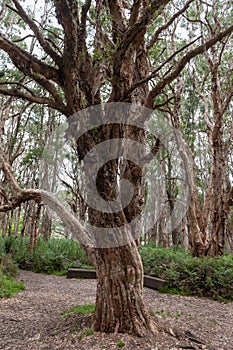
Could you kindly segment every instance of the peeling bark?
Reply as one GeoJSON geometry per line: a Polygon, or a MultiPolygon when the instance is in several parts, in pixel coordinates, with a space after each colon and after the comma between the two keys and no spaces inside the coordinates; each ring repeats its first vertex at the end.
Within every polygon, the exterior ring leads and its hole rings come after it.
{"type": "Polygon", "coordinates": [[[143,301],[142,293],[143,287],[143,269],[138,248],[134,241],[130,244],[122,247],[109,249],[98,249],[96,253],[97,267],[97,282],[96,311],[94,317],[94,329],[98,331],[115,333],[114,332],[133,334],[140,336],[144,335],[148,332],[155,332],[158,326],[152,321],[143,301]]]}

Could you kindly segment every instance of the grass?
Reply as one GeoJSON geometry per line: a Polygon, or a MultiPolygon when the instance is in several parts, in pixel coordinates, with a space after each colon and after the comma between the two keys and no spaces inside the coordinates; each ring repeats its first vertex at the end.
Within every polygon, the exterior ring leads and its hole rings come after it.
{"type": "Polygon", "coordinates": [[[89,336],[94,334],[94,330],[92,328],[88,328],[84,330],[84,332],[79,333],[78,336],[79,341],[81,341],[84,337],[85,336],[89,336]]]}
{"type": "Polygon", "coordinates": [[[85,335],[88,336],[93,335],[94,334],[94,330],[91,328],[87,328],[89,329],[85,329],[85,335]]]}
{"type": "Polygon", "coordinates": [[[121,341],[120,340],[117,344],[117,346],[121,348],[125,346],[126,345],[125,342],[121,341]]]}
{"type": "Polygon", "coordinates": [[[25,285],[21,282],[16,281],[14,278],[6,274],[1,270],[0,271],[0,298],[8,298],[13,297],[15,293],[21,291],[25,289],[25,285]]]}
{"type": "Polygon", "coordinates": [[[61,315],[66,317],[70,317],[76,315],[87,315],[91,314],[95,312],[95,304],[86,304],[84,305],[78,305],[70,308],[70,309],[62,311],[61,315]]]}
{"type": "MultiPolygon", "coordinates": [[[[95,312],[95,304],[86,304],[84,305],[79,305],[72,307],[67,310],[62,311],[61,315],[67,318],[77,315],[89,315],[95,312]]],[[[89,336],[94,334],[94,330],[91,328],[87,328],[82,332],[78,334],[78,338],[80,341],[82,340],[84,336],[89,336]]],[[[76,333],[77,331],[76,327],[72,327],[70,330],[71,333],[76,333]]]]}
{"type": "Polygon", "coordinates": [[[77,331],[76,327],[72,327],[70,330],[71,335],[72,334],[75,334],[77,331]]]}
{"type": "Polygon", "coordinates": [[[153,314],[157,314],[156,315],[169,317],[177,319],[184,315],[186,313],[182,312],[184,311],[178,312],[175,314],[173,314],[173,313],[169,311],[159,310],[155,311],[151,309],[150,308],[150,312],[153,314]]]}
{"type": "Polygon", "coordinates": [[[78,339],[81,341],[83,339],[84,335],[85,334],[81,333],[78,335],[78,339]]]}

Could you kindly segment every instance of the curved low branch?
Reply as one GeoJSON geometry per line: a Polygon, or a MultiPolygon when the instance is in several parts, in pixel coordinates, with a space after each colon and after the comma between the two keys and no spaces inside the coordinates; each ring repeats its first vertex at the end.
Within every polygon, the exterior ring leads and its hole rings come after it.
{"type": "Polygon", "coordinates": [[[68,211],[65,206],[60,203],[58,199],[51,193],[47,191],[38,189],[21,189],[17,181],[12,168],[1,148],[0,148],[0,168],[4,173],[6,177],[11,193],[11,197],[7,195],[4,189],[0,188],[0,195],[6,201],[0,207],[0,212],[6,212],[14,209],[18,207],[23,203],[27,201],[33,200],[39,202],[43,201],[46,204],[58,215],[68,229],[70,229],[75,237],[80,241],[80,243],[86,246],[91,246],[91,243],[93,240],[90,235],[85,229],[75,216],[75,215],[68,211]]]}
{"type": "MultiPolygon", "coordinates": [[[[7,212],[15,209],[21,205],[21,204],[26,202],[30,200],[35,200],[33,201],[40,202],[41,200],[41,196],[38,190],[25,190],[24,193],[18,193],[18,195],[13,198],[8,198],[8,201],[0,206],[0,212],[7,212]]],[[[1,197],[1,193],[0,191],[0,195],[1,197]]]]}
{"type": "MultiPolygon", "coordinates": [[[[43,201],[51,209],[56,213],[63,222],[67,228],[71,231],[74,237],[78,239],[80,243],[86,246],[91,246],[93,240],[89,234],[75,216],[75,215],[68,211],[65,206],[61,204],[57,198],[52,194],[46,191],[37,189],[28,189],[24,190],[20,189],[15,197],[9,199],[7,203],[0,205],[0,212],[6,212],[15,209],[25,202],[32,200],[39,202],[43,201]]],[[[1,190],[0,193],[1,196],[1,190]]]]}
{"type": "Polygon", "coordinates": [[[59,200],[52,194],[48,192],[43,190],[39,190],[42,199],[60,218],[63,222],[67,228],[71,230],[74,236],[78,239],[80,243],[86,246],[92,246],[93,239],[90,235],[75,216],[75,215],[68,211],[65,206],[61,204],[59,200]]]}

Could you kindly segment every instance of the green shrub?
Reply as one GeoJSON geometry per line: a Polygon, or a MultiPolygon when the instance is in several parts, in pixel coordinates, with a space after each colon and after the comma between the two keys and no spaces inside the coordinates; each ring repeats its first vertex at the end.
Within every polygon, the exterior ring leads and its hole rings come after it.
{"type": "Polygon", "coordinates": [[[91,328],[89,328],[85,330],[85,335],[88,336],[93,335],[94,334],[94,330],[91,328]]]}
{"type": "Polygon", "coordinates": [[[18,274],[18,268],[14,261],[13,262],[12,256],[10,253],[6,254],[5,247],[5,241],[3,241],[0,236],[0,247],[1,245],[0,256],[0,298],[7,297],[11,297],[15,294],[14,293],[25,289],[24,283],[16,281],[15,279],[18,274]]]}
{"type": "Polygon", "coordinates": [[[1,235],[0,233],[0,259],[2,259],[3,255],[4,257],[6,253],[5,246],[5,240],[1,235]]]}
{"type": "Polygon", "coordinates": [[[12,297],[15,293],[25,289],[25,285],[21,282],[16,281],[15,278],[17,276],[18,272],[17,266],[14,263],[10,254],[1,257],[0,266],[0,298],[8,298],[12,297]]]}
{"type": "Polygon", "coordinates": [[[167,249],[163,248],[156,248],[152,246],[146,246],[141,248],[141,252],[145,273],[152,275],[156,277],[163,278],[168,281],[168,286],[161,291],[165,292],[178,293],[185,295],[193,295],[209,297],[219,300],[228,301],[233,301],[233,255],[228,255],[212,258],[213,257],[195,258],[188,253],[180,249],[175,250],[171,248],[167,249]]]}
{"type": "Polygon", "coordinates": [[[61,275],[66,275],[68,268],[73,267],[79,267],[88,266],[88,261],[84,250],[80,246],[78,242],[66,239],[58,239],[52,238],[46,241],[40,237],[33,252],[29,250],[29,244],[30,242],[28,237],[18,238],[14,237],[4,239],[4,245],[2,242],[3,238],[0,239],[2,250],[2,255],[7,253],[11,254],[15,262],[19,268],[31,270],[40,273],[46,273],[50,274],[55,273],[61,275]]]}

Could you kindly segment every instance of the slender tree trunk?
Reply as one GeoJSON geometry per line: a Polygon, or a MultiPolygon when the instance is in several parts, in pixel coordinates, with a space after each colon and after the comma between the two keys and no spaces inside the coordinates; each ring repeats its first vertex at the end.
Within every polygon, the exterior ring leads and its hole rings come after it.
{"type": "Polygon", "coordinates": [[[12,234],[12,230],[13,216],[13,211],[11,211],[8,213],[7,220],[7,231],[9,238],[12,234]]]}
{"type": "Polygon", "coordinates": [[[46,208],[45,207],[42,213],[42,217],[41,228],[40,232],[43,238],[43,239],[47,240],[51,237],[52,225],[52,220],[48,213],[46,208]]]}
{"type": "Polygon", "coordinates": [[[26,228],[27,222],[29,219],[29,208],[30,206],[28,202],[24,204],[23,217],[23,221],[22,228],[20,233],[20,237],[24,237],[26,232],[26,228]]]}
{"type": "Polygon", "coordinates": [[[6,237],[7,233],[6,235],[7,221],[7,219],[8,213],[3,213],[2,216],[1,221],[2,225],[1,232],[3,237],[6,237]]]}
{"type": "Polygon", "coordinates": [[[157,227],[157,223],[154,224],[154,225],[147,233],[145,241],[145,244],[149,244],[147,243],[152,242],[156,245],[157,245],[157,241],[158,239],[157,234],[158,230],[157,227]]]}
{"type": "Polygon", "coordinates": [[[211,230],[211,236],[210,243],[208,248],[207,255],[214,256],[223,255],[224,251],[225,241],[226,227],[226,223],[227,217],[225,208],[227,199],[226,186],[225,184],[226,180],[225,170],[226,166],[224,157],[223,146],[221,138],[221,132],[218,127],[216,134],[213,129],[213,148],[212,146],[213,159],[212,189],[211,195],[212,195],[211,201],[211,205],[212,203],[210,216],[211,224],[210,226],[211,230]]]}
{"type": "Polygon", "coordinates": [[[30,238],[30,242],[29,247],[30,251],[33,251],[35,247],[38,240],[38,228],[40,217],[41,209],[41,205],[37,203],[35,203],[33,209],[33,214],[31,220],[31,227],[30,238]]]}
{"type": "Polygon", "coordinates": [[[179,144],[180,154],[185,166],[189,166],[192,171],[186,170],[190,175],[190,183],[191,195],[190,204],[187,213],[187,219],[189,235],[189,245],[193,256],[199,257],[206,256],[215,256],[222,255],[224,251],[226,226],[226,203],[227,199],[226,186],[226,168],[224,150],[222,136],[222,115],[215,105],[214,115],[215,122],[210,135],[210,140],[211,162],[210,171],[203,209],[201,208],[198,196],[198,192],[197,177],[193,154],[188,147],[181,134],[179,128],[178,116],[174,114],[174,126],[176,127],[177,143],[179,144]]]}
{"type": "Polygon", "coordinates": [[[21,206],[15,211],[14,228],[14,235],[17,236],[18,236],[19,226],[21,214],[21,206]]]}

